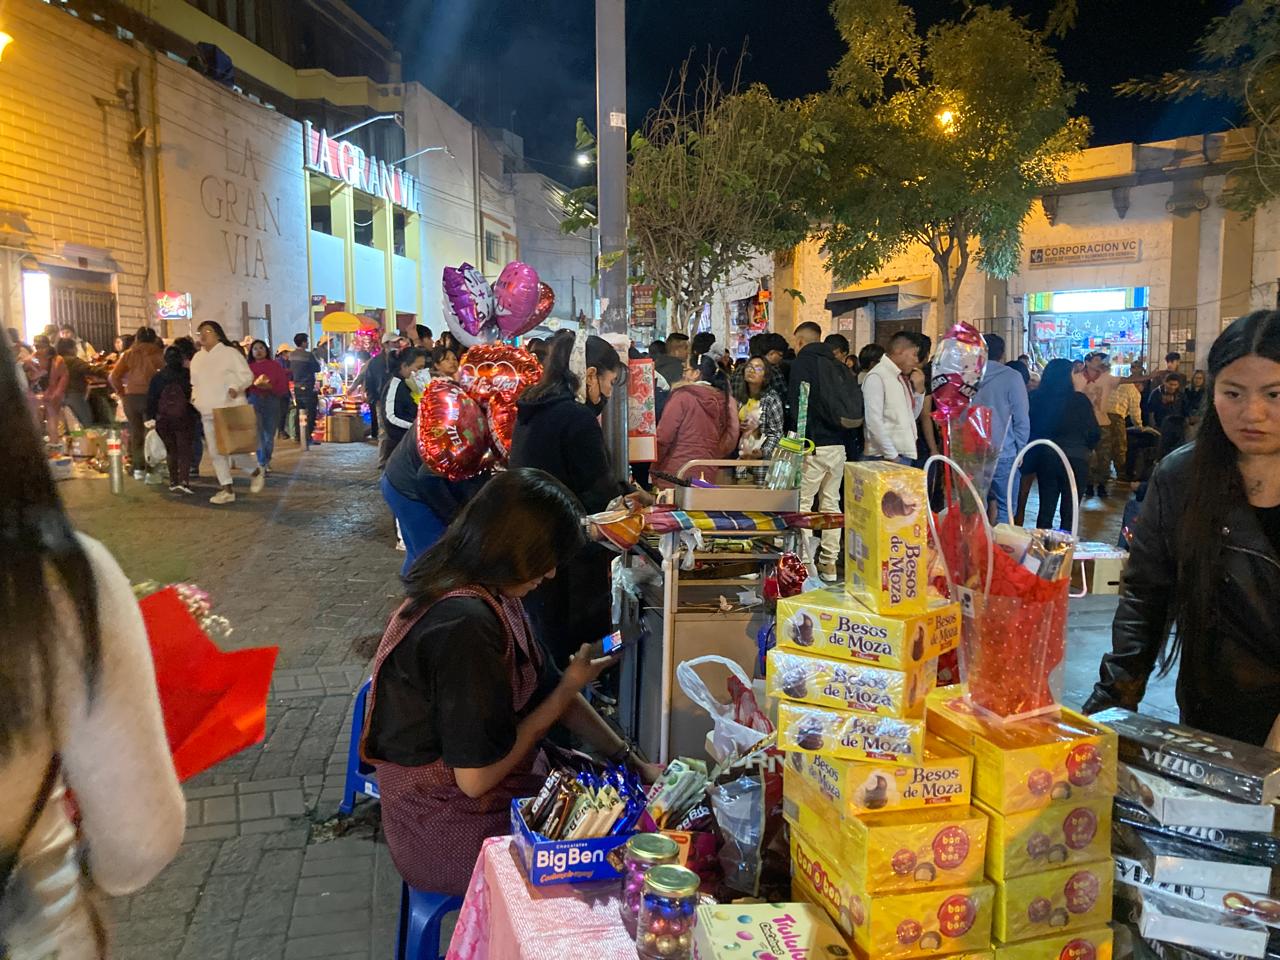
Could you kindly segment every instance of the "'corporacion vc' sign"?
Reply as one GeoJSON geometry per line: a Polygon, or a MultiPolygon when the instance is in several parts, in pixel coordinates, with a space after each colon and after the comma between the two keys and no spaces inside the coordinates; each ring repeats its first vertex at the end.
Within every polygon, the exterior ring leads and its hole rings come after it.
{"type": "Polygon", "coordinates": [[[1029,267],[1034,268],[1061,266],[1091,265],[1131,262],[1140,260],[1140,241],[1136,238],[1115,238],[1117,239],[1092,240],[1029,248],[1029,267]]]}

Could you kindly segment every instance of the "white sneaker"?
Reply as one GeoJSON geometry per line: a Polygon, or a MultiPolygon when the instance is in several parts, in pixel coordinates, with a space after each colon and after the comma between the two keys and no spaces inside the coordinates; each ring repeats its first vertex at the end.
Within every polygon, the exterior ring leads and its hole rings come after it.
{"type": "Polygon", "coordinates": [[[146,477],[145,471],[140,470],[134,470],[133,476],[136,481],[144,481],[146,477]]]}
{"type": "Polygon", "coordinates": [[[259,493],[264,489],[266,480],[265,474],[262,468],[257,468],[251,475],[249,490],[255,494],[259,493]]]}
{"type": "Polygon", "coordinates": [[[236,496],[234,492],[229,490],[220,490],[211,497],[209,503],[219,505],[231,503],[236,500],[236,496]]]}
{"type": "Polygon", "coordinates": [[[835,583],[838,579],[837,569],[835,565],[821,565],[818,569],[819,576],[822,581],[826,583],[835,583]]]}
{"type": "Polygon", "coordinates": [[[194,491],[188,485],[178,485],[175,487],[170,487],[171,491],[175,492],[181,495],[187,496],[194,495],[194,491]]]}

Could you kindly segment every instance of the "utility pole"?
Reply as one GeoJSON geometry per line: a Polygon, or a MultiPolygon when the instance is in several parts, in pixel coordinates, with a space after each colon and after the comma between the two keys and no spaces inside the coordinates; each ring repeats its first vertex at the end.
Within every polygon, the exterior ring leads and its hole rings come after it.
{"type": "MultiPolygon", "coordinates": [[[[627,335],[627,205],[626,164],[627,158],[625,0],[596,0],[597,160],[599,243],[599,294],[602,306],[601,329],[607,333],[627,335]]],[[[628,436],[626,390],[622,384],[606,407],[603,426],[615,479],[626,480],[629,476],[628,436]]]]}

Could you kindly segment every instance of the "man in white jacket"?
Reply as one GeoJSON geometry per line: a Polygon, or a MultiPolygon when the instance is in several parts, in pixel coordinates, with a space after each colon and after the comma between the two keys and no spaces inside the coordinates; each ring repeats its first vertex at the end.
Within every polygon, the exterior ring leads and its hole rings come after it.
{"type": "Polygon", "coordinates": [[[226,455],[219,452],[214,424],[214,409],[248,404],[246,392],[253,382],[253,376],[245,357],[228,342],[220,325],[212,321],[203,321],[198,328],[198,341],[201,348],[191,360],[192,404],[201,415],[206,446],[221,488],[211,499],[211,503],[219,505],[234,502],[235,496],[232,485],[232,469],[237,466],[243,469],[252,467],[250,491],[256,493],[262,491],[266,477],[252,455],[226,455]]]}
{"type": "Polygon", "coordinates": [[[915,394],[910,381],[910,374],[920,363],[917,341],[908,333],[900,332],[892,338],[882,359],[866,376],[862,384],[865,425],[865,458],[890,460],[909,465],[915,462],[917,446],[917,420],[924,398],[915,394]]]}

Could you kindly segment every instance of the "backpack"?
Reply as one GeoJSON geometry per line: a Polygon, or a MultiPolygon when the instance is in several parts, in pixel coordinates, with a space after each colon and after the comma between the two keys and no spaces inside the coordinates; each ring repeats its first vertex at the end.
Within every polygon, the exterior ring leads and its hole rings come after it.
{"type": "Polygon", "coordinates": [[[157,419],[172,422],[180,422],[189,417],[190,413],[190,407],[183,384],[180,380],[174,379],[163,387],[158,403],[157,412],[157,419]]]}

